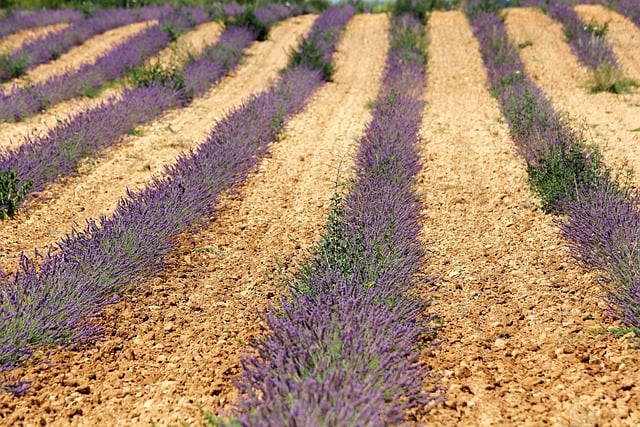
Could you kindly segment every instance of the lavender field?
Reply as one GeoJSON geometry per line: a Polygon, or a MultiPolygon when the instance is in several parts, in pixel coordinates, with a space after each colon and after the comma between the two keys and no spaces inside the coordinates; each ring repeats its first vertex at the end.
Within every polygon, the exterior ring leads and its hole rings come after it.
{"type": "Polygon", "coordinates": [[[163,6],[103,11],[86,18],[69,11],[19,12],[0,19],[0,36],[20,45],[0,56],[0,197],[0,420],[0,425],[199,425],[287,426],[462,425],[640,425],[640,253],[637,249],[640,223],[636,170],[640,169],[640,23],[640,3],[622,1],[572,5],[556,0],[523,0],[520,7],[501,9],[498,2],[472,1],[455,10],[430,10],[424,3],[399,1],[380,13],[361,13],[350,5],[337,5],[317,14],[296,5],[271,4],[254,9],[235,5],[206,9],[163,6]],[[76,52],[96,52],[76,68],[67,67],[76,52]],[[28,35],[42,26],[62,24],[39,38],[28,35]],[[126,35],[108,32],[135,25],[126,35]]]}

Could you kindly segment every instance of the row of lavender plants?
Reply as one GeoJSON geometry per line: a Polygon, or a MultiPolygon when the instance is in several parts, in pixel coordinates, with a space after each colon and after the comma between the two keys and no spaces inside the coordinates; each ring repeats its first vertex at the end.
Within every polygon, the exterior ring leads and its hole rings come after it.
{"type": "Polygon", "coordinates": [[[640,3],[636,0],[578,0],[577,3],[584,4],[599,4],[610,8],[616,11],[630,20],[637,26],[640,28],[640,3]]]}
{"type": "Polygon", "coordinates": [[[571,129],[553,109],[548,99],[526,74],[516,47],[508,40],[503,21],[498,14],[470,9],[469,17],[475,34],[480,43],[482,56],[488,71],[491,88],[500,105],[518,149],[526,161],[531,189],[540,197],[544,211],[557,214],[562,236],[567,240],[572,255],[587,268],[599,271],[611,315],[636,331],[640,331],[640,236],[640,200],[618,173],[605,165],[597,146],[587,144],[583,135],[571,129]]]}
{"type": "Polygon", "coordinates": [[[62,31],[50,33],[42,37],[33,40],[25,44],[19,49],[10,53],[0,55],[0,81],[6,81],[21,76],[29,69],[57,58],[74,46],[82,43],[89,38],[114,28],[136,22],[158,20],[174,11],[170,6],[154,6],[133,10],[117,9],[97,11],[91,18],[76,21],[62,31]]]}
{"type": "Polygon", "coordinates": [[[601,24],[594,21],[586,23],[580,18],[570,3],[562,0],[523,0],[520,4],[524,6],[540,7],[554,19],[560,22],[563,26],[565,34],[572,50],[582,64],[590,69],[593,74],[589,82],[593,92],[608,91],[615,93],[627,92],[637,84],[633,81],[625,78],[611,45],[606,36],[608,23],[601,24]]]}
{"type": "MultiPolygon", "coordinates": [[[[314,90],[322,84],[321,73],[303,64],[289,67],[273,86],[248,100],[239,108],[228,115],[215,126],[207,140],[196,149],[183,155],[143,190],[122,200],[111,217],[89,222],[85,230],[75,230],[58,244],[58,249],[37,261],[21,253],[21,268],[11,278],[0,283],[0,371],[6,371],[30,358],[35,347],[72,346],[93,340],[101,329],[93,320],[104,306],[117,300],[124,289],[137,278],[155,273],[162,267],[164,257],[171,249],[177,235],[209,220],[215,215],[216,202],[223,191],[244,180],[248,173],[266,153],[290,116],[301,110],[314,90]]],[[[354,13],[353,7],[329,8],[316,22],[314,34],[323,39],[332,39],[335,43],[346,23],[354,13]]],[[[14,384],[13,393],[25,392],[25,384],[14,384]]]]}
{"type": "Polygon", "coordinates": [[[275,21],[291,15],[298,8],[278,5],[268,5],[240,16],[237,23],[227,27],[217,43],[204,50],[203,54],[187,63],[183,69],[176,68],[164,69],[161,64],[152,64],[140,70],[132,77],[137,86],[125,90],[121,95],[111,98],[97,107],[81,112],[52,129],[46,136],[29,136],[17,149],[0,154],[0,219],[13,217],[25,196],[41,190],[60,177],[74,173],[80,160],[85,157],[96,154],[118,142],[120,136],[131,130],[136,126],[154,119],[169,108],[183,107],[238,65],[246,49],[257,37],[256,30],[245,25],[255,19],[241,19],[245,16],[257,14],[270,21],[259,25],[267,28],[275,21]]]}
{"type": "Polygon", "coordinates": [[[75,10],[65,9],[58,9],[54,10],[45,10],[36,12],[27,10],[13,10],[6,16],[0,20],[0,38],[16,32],[42,26],[57,24],[65,22],[69,23],[83,19],[83,14],[75,10]]]}
{"type": "Polygon", "coordinates": [[[426,37],[424,23],[409,14],[394,18],[390,38],[390,47],[381,90],[355,160],[355,178],[346,183],[347,193],[336,195],[333,209],[323,236],[310,260],[290,282],[291,296],[266,313],[266,337],[253,345],[256,354],[242,357],[243,377],[240,386],[241,396],[236,423],[245,426],[332,426],[343,425],[382,426],[403,424],[407,410],[427,410],[443,398],[438,391],[424,392],[423,387],[430,374],[419,362],[420,346],[433,336],[432,317],[424,315],[426,302],[411,293],[414,286],[430,282],[418,274],[426,255],[418,238],[422,216],[414,177],[420,168],[418,143],[423,104],[421,97],[425,87],[426,37]]]}
{"type": "Polygon", "coordinates": [[[181,9],[160,19],[160,23],[152,25],[127,40],[108,52],[97,58],[95,62],[86,64],[75,70],[71,70],[40,83],[23,86],[16,86],[6,93],[0,91],[0,121],[13,121],[20,120],[58,103],[80,95],[91,96],[108,82],[121,77],[126,73],[140,66],[146,58],[158,52],[165,47],[181,32],[207,21],[209,16],[197,9],[194,15],[190,9],[181,9]]]}

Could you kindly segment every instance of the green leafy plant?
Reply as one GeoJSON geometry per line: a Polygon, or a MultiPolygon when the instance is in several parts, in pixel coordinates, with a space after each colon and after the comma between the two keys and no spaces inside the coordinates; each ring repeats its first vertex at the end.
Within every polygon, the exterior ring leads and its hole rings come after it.
{"type": "Polygon", "coordinates": [[[592,34],[596,37],[601,38],[605,37],[607,32],[609,23],[608,21],[601,25],[593,18],[590,22],[585,24],[583,28],[586,31],[592,34]]]}
{"type": "Polygon", "coordinates": [[[587,188],[596,188],[610,172],[604,168],[601,152],[596,147],[592,147],[588,155],[576,144],[569,144],[569,147],[561,146],[551,147],[546,155],[542,157],[536,165],[528,164],[528,170],[529,182],[533,190],[541,199],[543,210],[552,211],[560,200],[575,200],[579,190],[587,188]]]}
{"type": "Polygon", "coordinates": [[[0,70],[4,70],[4,79],[8,80],[19,77],[25,74],[28,67],[29,59],[27,55],[21,55],[13,58],[8,54],[0,54],[0,70]]]}
{"type": "Polygon", "coordinates": [[[618,94],[623,93],[629,93],[633,87],[638,87],[638,83],[634,80],[625,78],[620,69],[608,63],[603,63],[595,70],[588,83],[589,86],[592,93],[602,92],[604,91],[618,94]]]}
{"type": "Polygon", "coordinates": [[[177,90],[181,90],[185,88],[185,77],[183,69],[175,64],[167,66],[163,65],[159,60],[154,62],[137,68],[128,73],[128,77],[132,84],[137,87],[150,87],[154,85],[159,85],[172,88],[177,90]]]}
{"type": "Polygon", "coordinates": [[[4,171],[0,170],[0,219],[5,220],[14,217],[16,210],[18,204],[22,201],[32,185],[31,181],[20,182],[14,171],[4,171]]]}
{"type": "Polygon", "coordinates": [[[324,57],[323,51],[320,47],[320,42],[316,35],[311,35],[305,39],[301,40],[296,50],[291,50],[289,54],[289,59],[288,68],[296,66],[305,66],[311,69],[319,70],[322,74],[324,81],[331,81],[336,68],[331,61],[324,57]]]}
{"type": "Polygon", "coordinates": [[[160,24],[161,29],[166,32],[168,36],[170,41],[173,42],[177,41],[177,40],[182,33],[181,29],[175,25],[169,22],[164,23],[160,24]]]}

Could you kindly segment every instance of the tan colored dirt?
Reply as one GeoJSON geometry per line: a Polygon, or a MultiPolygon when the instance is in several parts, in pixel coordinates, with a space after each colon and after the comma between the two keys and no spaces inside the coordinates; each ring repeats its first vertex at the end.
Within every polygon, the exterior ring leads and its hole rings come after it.
{"type": "Polygon", "coordinates": [[[637,53],[640,48],[640,30],[634,23],[623,16],[600,5],[576,5],[575,10],[584,22],[591,22],[592,20],[602,25],[608,23],[608,28],[606,34],[607,39],[611,42],[614,52],[626,77],[634,79],[640,82],[640,57],[637,53]]]}
{"type": "Polygon", "coordinates": [[[18,49],[25,44],[29,40],[42,37],[52,32],[61,31],[69,25],[68,23],[60,23],[51,25],[29,29],[23,30],[6,36],[0,39],[0,53],[12,52],[18,49]]]}
{"type": "MultiPolygon", "coordinates": [[[[106,89],[93,99],[85,98],[76,98],[60,103],[49,108],[40,114],[31,117],[16,123],[0,123],[0,147],[9,149],[19,146],[24,140],[27,135],[44,136],[50,128],[54,127],[60,122],[82,111],[96,106],[110,98],[122,92],[122,82],[114,82],[112,87],[106,89]]],[[[182,60],[188,52],[196,56],[200,54],[205,47],[216,42],[220,35],[222,30],[221,24],[217,22],[210,22],[201,25],[196,28],[181,35],[176,42],[153,57],[149,58],[149,62],[167,64],[182,60]]]]}
{"type": "Polygon", "coordinates": [[[10,91],[13,86],[23,86],[29,83],[35,83],[45,81],[55,76],[63,74],[69,70],[76,69],[85,64],[90,63],[100,56],[112,49],[117,45],[125,41],[157,21],[146,21],[132,24],[116,28],[95,36],[78,46],[61,55],[57,60],[40,65],[29,71],[22,77],[3,84],[2,89],[6,92],[10,91]]]}
{"type": "Polygon", "coordinates": [[[277,71],[287,64],[287,48],[294,47],[298,36],[303,35],[311,27],[314,17],[310,15],[292,19],[273,29],[271,38],[263,43],[256,43],[249,50],[249,57],[231,78],[224,79],[203,96],[195,99],[188,107],[168,112],[155,121],[137,129],[142,136],[126,135],[121,144],[104,151],[102,157],[88,160],[83,165],[79,176],[68,178],[52,185],[39,195],[45,200],[26,204],[12,221],[0,222],[0,251],[5,252],[5,257],[0,257],[0,268],[11,271],[17,268],[17,254],[23,250],[30,251],[34,248],[42,249],[65,236],[72,223],[83,224],[87,218],[97,218],[111,213],[127,188],[133,190],[143,188],[153,175],[159,173],[181,153],[196,146],[205,139],[214,123],[252,94],[262,89],[277,75],[277,71]]]}
{"type": "MultiPolygon", "coordinates": [[[[590,93],[585,84],[589,77],[589,70],[578,63],[576,57],[572,54],[563,34],[561,25],[540,12],[532,9],[509,9],[505,21],[509,36],[515,43],[532,42],[532,45],[521,49],[520,53],[528,73],[545,92],[557,110],[568,113],[575,128],[583,129],[588,142],[596,143],[605,150],[604,156],[607,163],[613,166],[631,167],[636,171],[640,171],[640,92],[637,88],[632,94],[590,93]]],[[[640,50],[640,39],[638,37],[635,50],[627,52],[625,46],[619,45],[617,50],[626,52],[625,56],[637,55],[640,50]]]]}
{"type": "MultiPolygon", "coordinates": [[[[290,122],[282,138],[240,191],[226,198],[217,219],[194,235],[182,237],[178,249],[171,255],[165,274],[141,284],[140,291],[127,294],[124,302],[108,310],[104,317],[109,333],[101,347],[80,352],[64,352],[53,358],[54,367],[42,365],[28,371],[38,392],[25,399],[8,399],[0,395],[0,413],[10,417],[3,421],[15,425],[44,423],[58,425],[135,425],[196,423],[202,419],[198,406],[215,412],[218,405],[225,407],[236,398],[233,382],[240,372],[239,356],[247,350],[247,344],[260,335],[258,309],[263,310],[269,301],[276,303],[283,290],[279,282],[280,269],[289,272],[308,255],[308,248],[318,239],[330,207],[330,200],[339,170],[351,164],[349,156],[371,115],[366,103],[375,97],[386,56],[388,20],[384,15],[358,15],[348,26],[336,54],[337,71],[333,82],[320,89],[306,109],[290,122]]],[[[254,49],[254,55],[245,68],[251,79],[272,75],[273,56],[285,54],[283,39],[295,42],[295,35],[312,22],[308,16],[289,21],[272,30],[274,42],[268,42],[263,49],[254,49]]],[[[243,89],[238,81],[230,82],[229,87],[243,89]]]]}
{"type": "Polygon", "coordinates": [[[423,134],[427,141],[423,149],[424,167],[420,180],[427,217],[424,226],[424,240],[433,252],[426,268],[426,273],[438,276],[435,293],[423,292],[435,298],[428,311],[440,315],[445,325],[438,337],[445,341],[425,361],[448,389],[448,402],[420,421],[437,426],[631,426],[640,424],[639,353],[628,349],[628,341],[596,333],[600,328],[616,326],[604,314],[595,277],[576,267],[556,233],[553,218],[541,213],[527,187],[524,163],[514,155],[514,147],[495,101],[486,90],[486,73],[469,25],[461,12],[433,12],[429,22],[429,52],[427,106],[424,115],[423,134]]]}

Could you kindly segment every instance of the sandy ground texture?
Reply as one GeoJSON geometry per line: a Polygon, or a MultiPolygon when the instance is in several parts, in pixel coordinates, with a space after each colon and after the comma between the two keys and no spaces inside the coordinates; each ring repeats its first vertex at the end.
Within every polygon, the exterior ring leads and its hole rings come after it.
{"type": "MultiPolygon", "coordinates": [[[[23,142],[27,136],[44,136],[52,127],[80,112],[96,106],[112,97],[120,94],[124,86],[124,81],[110,83],[107,88],[94,98],[79,97],[57,104],[38,114],[16,123],[0,123],[0,147],[7,149],[16,147],[23,142]]],[[[208,22],[180,35],[177,41],[157,54],[148,59],[148,63],[177,64],[184,60],[187,53],[198,56],[205,47],[216,42],[222,31],[222,25],[217,22],[208,22]]]]}
{"type": "Polygon", "coordinates": [[[3,84],[2,88],[5,92],[9,92],[13,86],[23,86],[30,83],[36,83],[48,80],[55,76],[63,74],[69,70],[76,69],[85,64],[93,62],[96,58],[112,49],[117,45],[124,42],[156,21],[148,21],[135,23],[115,28],[91,38],[60,56],[57,60],[42,64],[30,70],[23,76],[3,84]]]}
{"type": "MultiPolygon", "coordinates": [[[[486,76],[476,41],[466,20],[460,12],[436,12],[431,16],[429,24],[430,35],[427,102],[424,118],[424,170],[420,178],[427,218],[424,227],[424,239],[432,252],[425,271],[438,277],[436,292],[424,294],[435,297],[429,312],[437,313],[445,323],[439,337],[445,341],[425,361],[448,389],[446,404],[439,407],[424,421],[436,426],[631,426],[640,424],[639,356],[637,351],[628,349],[628,341],[597,333],[601,328],[614,326],[603,314],[603,306],[594,277],[575,266],[557,235],[552,218],[541,213],[527,187],[524,163],[514,155],[514,147],[495,101],[486,90],[486,76]]],[[[553,67],[559,74],[564,71],[559,64],[553,67]]]]}
{"type": "Polygon", "coordinates": [[[41,27],[33,28],[19,31],[13,34],[8,35],[0,39],[0,53],[5,53],[15,51],[29,40],[42,37],[54,31],[61,31],[69,25],[68,23],[60,23],[41,27]]]}
{"type": "MultiPolygon", "coordinates": [[[[201,418],[199,407],[215,411],[218,406],[225,407],[236,398],[233,383],[239,375],[239,357],[257,335],[260,322],[257,309],[264,309],[269,301],[276,301],[282,290],[279,282],[281,271],[290,272],[307,255],[309,247],[318,239],[330,207],[330,199],[340,170],[348,167],[355,143],[371,115],[366,103],[375,98],[387,50],[387,18],[382,15],[362,15],[354,18],[347,28],[336,55],[337,71],[333,82],[320,89],[304,112],[291,121],[281,139],[242,189],[227,197],[217,219],[194,235],[184,237],[171,257],[166,272],[142,284],[137,292],[128,293],[124,302],[108,310],[103,317],[110,332],[100,347],[80,352],[64,352],[53,358],[54,366],[43,365],[29,370],[37,391],[25,399],[0,399],[0,413],[8,417],[2,421],[14,425],[48,424],[67,425],[141,425],[194,422],[201,418]]],[[[294,23],[301,29],[311,23],[310,17],[300,17],[275,28],[273,38],[296,34],[294,23]]],[[[254,53],[265,55],[259,60],[273,62],[268,56],[285,52],[282,45],[272,43],[273,50],[254,53]]],[[[271,74],[264,64],[250,75],[271,74]]]]}
{"type": "Polygon", "coordinates": [[[137,128],[139,136],[127,135],[120,144],[103,151],[100,157],[88,159],[81,165],[78,176],[64,178],[51,185],[23,207],[12,221],[0,222],[0,252],[5,255],[0,258],[0,267],[6,271],[15,271],[19,259],[15,256],[21,251],[31,252],[35,247],[41,250],[64,237],[73,223],[84,224],[87,218],[97,218],[111,213],[128,189],[134,190],[142,188],[180,154],[204,141],[214,123],[252,94],[266,87],[277,75],[278,70],[286,65],[288,49],[293,48],[299,36],[304,35],[312,24],[314,17],[309,15],[290,19],[272,30],[271,38],[263,43],[257,43],[250,47],[248,59],[232,76],[224,79],[203,96],[197,98],[186,108],[169,111],[157,120],[137,128]]]}
{"type": "MultiPolygon", "coordinates": [[[[579,64],[566,42],[561,25],[537,10],[523,8],[508,10],[505,21],[510,38],[516,43],[531,41],[531,45],[520,50],[521,56],[528,73],[545,92],[557,110],[568,114],[570,120],[576,128],[582,130],[588,142],[598,144],[604,151],[605,161],[612,166],[629,167],[640,172],[640,89],[635,89],[631,94],[590,93],[585,84],[589,78],[589,70],[579,64]]],[[[640,50],[640,30],[634,27],[625,29],[630,35],[627,42],[616,45],[616,50],[620,58],[635,57],[637,61],[640,50]]],[[[611,24],[610,34],[618,33],[618,27],[611,24]]],[[[597,15],[597,22],[604,22],[609,13],[605,16],[597,15]]]]}

